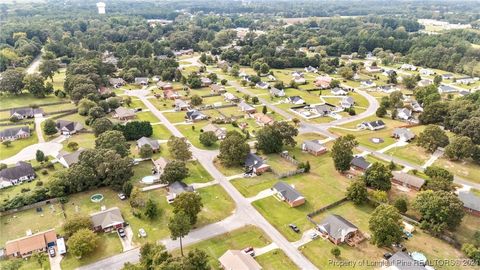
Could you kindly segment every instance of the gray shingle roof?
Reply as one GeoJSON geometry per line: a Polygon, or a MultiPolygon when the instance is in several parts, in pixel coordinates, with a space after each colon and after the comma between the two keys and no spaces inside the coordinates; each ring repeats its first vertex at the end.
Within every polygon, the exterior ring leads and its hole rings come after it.
{"type": "Polygon", "coordinates": [[[319,227],[323,228],[328,235],[335,240],[339,240],[344,241],[346,236],[350,233],[358,230],[358,228],[347,220],[340,216],[332,214],[328,216],[319,223],[319,227]]]}
{"type": "Polygon", "coordinates": [[[0,131],[0,137],[14,137],[22,133],[30,133],[30,128],[27,126],[23,126],[19,127],[16,127],[10,128],[0,131]]]}
{"type": "Polygon", "coordinates": [[[425,270],[426,268],[411,258],[407,253],[399,251],[394,254],[393,255],[393,256],[388,259],[388,262],[390,266],[395,266],[399,270],[425,270]]]}
{"type": "Polygon", "coordinates": [[[351,162],[352,165],[360,168],[364,170],[366,170],[371,164],[365,160],[365,158],[361,156],[357,156],[353,158],[351,162]]]}
{"type": "Polygon", "coordinates": [[[100,226],[102,229],[110,227],[110,226],[124,222],[124,220],[118,207],[113,207],[104,211],[98,212],[90,215],[94,228],[100,226]]]}
{"type": "Polygon", "coordinates": [[[143,145],[150,145],[153,150],[159,149],[160,146],[157,140],[151,139],[147,137],[141,137],[141,138],[137,140],[137,145],[140,149],[143,145]]]}
{"type": "Polygon", "coordinates": [[[273,188],[283,196],[286,200],[291,202],[303,197],[300,193],[287,183],[285,182],[280,181],[276,183],[273,188]]]}
{"type": "Polygon", "coordinates": [[[251,153],[249,153],[246,158],[245,161],[245,166],[249,167],[253,167],[257,168],[263,165],[264,164],[264,160],[260,157],[255,154],[251,153]]]}
{"type": "Polygon", "coordinates": [[[171,183],[168,187],[169,192],[174,194],[178,195],[185,192],[193,192],[194,190],[193,186],[188,185],[180,181],[176,181],[176,182],[171,183]]]}
{"type": "Polygon", "coordinates": [[[458,195],[459,199],[464,203],[464,207],[468,208],[473,210],[480,211],[480,197],[469,191],[460,191],[458,195]]]}
{"type": "Polygon", "coordinates": [[[425,184],[425,180],[422,178],[412,175],[402,172],[396,171],[392,171],[393,179],[394,179],[405,184],[419,188],[420,188],[425,184]]]}
{"type": "Polygon", "coordinates": [[[72,132],[73,131],[78,131],[82,129],[83,129],[83,125],[77,122],[65,120],[57,120],[56,123],[56,128],[59,130],[72,132]]]}
{"type": "Polygon", "coordinates": [[[33,168],[30,163],[22,162],[17,162],[16,166],[4,169],[0,171],[0,179],[11,181],[12,180],[16,180],[22,177],[28,176],[35,175],[34,169],[33,168]]]}
{"type": "Polygon", "coordinates": [[[308,150],[317,152],[318,151],[323,151],[325,148],[325,146],[317,140],[307,140],[303,142],[304,147],[308,150]]]}
{"type": "Polygon", "coordinates": [[[43,114],[43,110],[40,108],[14,108],[10,110],[10,115],[17,114],[18,114],[23,116],[32,117],[36,114],[43,114]]]}

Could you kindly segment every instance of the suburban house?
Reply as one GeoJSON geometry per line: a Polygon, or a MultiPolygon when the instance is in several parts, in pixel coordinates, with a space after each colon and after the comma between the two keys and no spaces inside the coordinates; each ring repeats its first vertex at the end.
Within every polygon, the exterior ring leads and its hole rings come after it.
{"type": "Polygon", "coordinates": [[[65,120],[57,120],[56,123],[56,129],[63,135],[71,135],[76,133],[84,128],[83,125],[78,122],[71,121],[65,120]]]}
{"type": "Polygon", "coordinates": [[[399,109],[396,109],[397,113],[397,116],[395,116],[399,119],[405,120],[409,120],[412,116],[412,110],[411,110],[407,108],[403,108],[399,109]]]}
{"type": "Polygon", "coordinates": [[[212,80],[210,78],[206,77],[202,77],[200,78],[201,80],[201,86],[203,87],[207,87],[211,85],[212,84],[212,80]]]}
{"type": "Polygon", "coordinates": [[[180,95],[177,93],[178,92],[170,89],[166,90],[164,90],[163,93],[163,97],[166,99],[174,100],[180,98],[180,95]]]}
{"type": "Polygon", "coordinates": [[[440,94],[453,93],[458,91],[458,89],[448,85],[442,84],[439,86],[438,87],[438,91],[440,94]]]}
{"type": "Polygon", "coordinates": [[[208,119],[208,116],[204,114],[200,111],[196,110],[191,110],[186,112],[186,119],[193,122],[204,120],[208,119]]]}
{"type": "Polygon", "coordinates": [[[338,215],[332,214],[323,219],[317,226],[318,230],[332,242],[336,245],[338,245],[345,242],[350,245],[354,245],[364,239],[360,232],[358,228],[347,220],[342,217],[338,215]]]}
{"type": "Polygon", "coordinates": [[[421,105],[415,100],[411,102],[411,105],[413,112],[423,112],[423,109],[421,105]]]}
{"type": "Polygon", "coordinates": [[[313,66],[309,66],[304,68],[305,72],[310,73],[316,73],[318,72],[317,68],[311,67],[313,66]]]}
{"type": "Polygon", "coordinates": [[[293,81],[298,84],[304,84],[306,83],[306,79],[302,76],[293,76],[293,81]]]}
{"type": "Polygon", "coordinates": [[[395,253],[387,260],[387,263],[388,267],[384,270],[426,270],[427,268],[420,262],[415,260],[407,253],[405,252],[399,251],[395,253]]]}
{"type": "Polygon", "coordinates": [[[277,80],[273,75],[268,75],[267,78],[269,82],[273,82],[277,80]]]}
{"type": "Polygon", "coordinates": [[[417,67],[413,65],[409,64],[402,64],[402,66],[400,67],[402,70],[406,70],[415,71],[417,70],[417,67]]]}
{"type": "Polygon", "coordinates": [[[329,88],[331,83],[332,79],[331,77],[327,75],[328,76],[320,76],[316,77],[315,82],[314,81],[315,86],[321,89],[324,89],[329,88]]]}
{"type": "Polygon", "coordinates": [[[26,162],[20,161],[13,167],[6,168],[0,171],[0,188],[18,184],[26,181],[30,181],[35,179],[36,175],[34,170],[31,164],[26,162]]]}
{"type": "Polygon", "coordinates": [[[299,96],[291,96],[286,99],[286,100],[289,104],[290,103],[297,105],[300,105],[305,103],[305,101],[299,96]]]}
{"type": "Polygon", "coordinates": [[[157,86],[159,89],[166,90],[173,90],[173,87],[171,83],[160,81],[157,82],[157,86]]]}
{"type": "Polygon", "coordinates": [[[157,152],[160,148],[160,145],[157,140],[152,139],[147,137],[142,137],[136,141],[137,147],[139,149],[145,145],[149,145],[152,148],[153,152],[157,152]]]}
{"type": "Polygon", "coordinates": [[[12,257],[22,257],[20,258],[28,257],[37,252],[43,252],[47,251],[49,247],[56,245],[57,237],[56,233],[54,229],[51,229],[46,231],[40,232],[23,237],[13,240],[7,241],[5,244],[5,255],[12,257]]]}
{"type": "Polygon", "coordinates": [[[367,129],[372,130],[372,131],[381,129],[385,128],[385,123],[381,120],[377,120],[369,122],[364,122],[360,124],[361,127],[367,129]]]}
{"type": "Polygon", "coordinates": [[[71,153],[64,152],[60,152],[56,157],[60,164],[61,163],[64,167],[68,168],[72,166],[74,164],[78,163],[80,155],[86,149],[81,148],[71,153]]]}
{"type": "Polygon", "coordinates": [[[43,116],[44,111],[40,108],[14,108],[10,110],[10,117],[14,117],[18,119],[22,119],[33,118],[36,116],[34,115],[41,115],[43,116]]]}
{"type": "Polygon", "coordinates": [[[441,76],[443,80],[452,80],[454,79],[454,75],[449,73],[445,73],[447,74],[442,74],[441,76]]]}
{"type": "Polygon", "coordinates": [[[468,77],[463,77],[462,78],[458,78],[454,81],[457,83],[460,84],[471,84],[476,82],[477,80],[478,82],[478,78],[468,77]]]}
{"type": "Polygon", "coordinates": [[[394,85],[393,85],[389,84],[391,85],[386,85],[377,87],[377,91],[386,93],[390,94],[391,93],[400,90],[394,85]]]}
{"type": "Polygon", "coordinates": [[[393,132],[392,137],[393,137],[401,141],[407,142],[410,141],[415,138],[416,135],[410,129],[404,128],[395,128],[393,132]]]}
{"type": "Polygon", "coordinates": [[[165,168],[168,163],[166,159],[162,157],[157,158],[159,159],[153,161],[154,167],[152,170],[152,174],[156,175],[158,176],[162,174],[165,168]]]}
{"type": "Polygon", "coordinates": [[[391,69],[387,70],[385,70],[382,74],[386,76],[391,76],[389,75],[394,74],[397,72],[395,70],[391,69]]]}
{"type": "Polygon", "coordinates": [[[181,99],[175,99],[174,103],[175,111],[183,111],[188,110],[190,109],[190,105],[185,101],[181,99]]]}
{"type": "Polygon", "coordinates": [[[270,85],[268,83],[260,81],[261,82],[256,83],[256,85],[254,85],[258,88],[263,89],[268,89],[268,88],[270,85]]]}
{"type": "Polygon", "coordinates": [[[480,195],[477,195],[471,191],[460,191],[458,194],[459,199],[463,202],[465,210],[470,213],[477,216],[480,216],[480,195]]]}
{"type": "Polygon", "coordinates": [[[305,151],[315,156],[317,156],[326,152],[327,150],[327,148],[318,140],[307,140],[303,142],[301,146],[302,151],[305,151]]]}
{"type": "Polygon", "coordinates": [[[226,90],[224,86],[220,84],[212,84],[210,85],[211,91],[212,93],[217,94],[222,94],[226,92],[226,90]]]}
{"type": "Polygon", "coordinates": [[[368,72],[371,73],[378,73],[382,71],[382,69],[380,67],[376,66],[368,66],[364,69],[368,72]]]}
{"type": "Polygon", "coordinates": [[[134,80],[134,82],[135,84],[144,86],[148,85],[149,79],[146,77],[136,77],[134,80]]]}
{"type": "Polygon", "coordinates": [[[254,114],[256,111],[256,109],[252,106],[249,104],[243,101],[239,103],[238,106],[242,112],[244,112],[250,114],[254,114]]]}
{"type": "Polygon", "coordinates": [[[216,135],[219,140],[221,140],[225,139],[226,135],[227,132],[225,128],[221,128],[214,124],[209,123],[209,124],[202,128],[203,132],[208,132],[212,131],[216,135]]]}
{"type": "Polygon", "coordinates": [[[13,141],[19,139],[26,138],[30,137],[30,130],[29,126],[19,126],[21,127],[16,127],[4,129],[5,130],[0,131],[0,141],[4,141],[8,140],[9,141],[13,141]]]}
{"type": "Polygon", "coordinates": [[[133,109],[129,109],[124,107],[119,107],[115,109],[114,114],[114,118],[125,121],[128,120],[134,119],[136,115],[135,116],[135,112],[133,109]]]}
{"type": "Polygon", "coordinates": [[[296,207],[304,204],[305,202],[305,197],[304,197],[293,187],[287,183],[282,181],[278,181],[272,188],[272,189],[275,193],[276,196],[281,200],[286,202],[292,207],[296,207]]]}
{"type": "Polygon", "coordinates": [[[126,84],[126,83],[123,78],[110,78],[109,80],[109,84],[115,88],[118,88],[126,84]]]}
{"type": "Polygon", "coordinates": [[[267,115],[262,113],[256,113],[252,115],[258,125],[263,126],[267,125],[271,125],[274,123],[274,119],[267,115]]]}
{"type": "Polygon", "coordinates": [[[246,157],[244,164],[245,164],[246,172],[249,173],[254,173],[258,175],[270,170],[270,166],[264,162],[264,160],[260,157],[253,153],[249,153],[246,157]]]}
{"type": "Polygon", "coordinates": [[[341,107],[344,108],[352,108],[350,107],[354,106],[355,102],[353,98],[351,97],[344,97],[340,102],[341,107]]]}
{"type": "Polygon", "coordinates": [[[225,101],[230,102],[236,103],[240,101],[240,98],[239,98],[233,94],[228,92],[227,92],[223,94],[224,98],[225,101]]]}
{"type": "Polygon", "coordinates": [[[429,69],[421,68],[419,71],[420,74],[424,76],[428,76],[433,75],[436,73],[433,70],[429,69]]]}
{"type": "Polygon", "coordinates": [[[423,79],[421,80],[416,84],[421,87],[427,86],[433,84],[433,80],[429,79],[423,79]]]}
{"type": "Polygon", "coordinates": [[[285,95],[285,91],[282,89],[280,89],[273,87],[269,90],[271,96],[278,97],[284,97],[285,95]]]}
{"type": "Polygon", "coordinates": [[[425,184],[425,180],[422,178],[399,171],[393,171],[392,174],[393,176],[391,181],[397,184],[411,189],[420,190],[423,185],[425,184]]]}
{"type": "Polygon", "coordinates": [[[194,53],[194,50],[192,49],[180,49],[182,50],[174,51],[173,52],[176,57],[186,55],[190,55],[194,53]]]}
{"type": "Polygon", "coordinates": [[[343,89],[338,87],[336,87],[330,90],[333,95],[346,95],[347,93],[348,92],[343,89]]]}
{"type": "Polygon", "coordinates": [[[89,216],[92,222],[94,231],[98,231],[109,232],[124,227],[124,220],[121,213],[120,209],[117,207],[112,207],[112,208],[100,211],[101,212],[94,213],[89,216]]]}
{"type": "Polygon", "coordinates": [[[370,80],[363,80],[365,81],[361,81],[360,84],[365,87],[374,87],[376,86],[375,82],[374,82],[370,80]]]}
{"type": "Polygon", "coordinates": [[[194,192],[194,190],[193,186],[189,185],[186,184],[180,181],[177,181],[172,183],[167,187],[168,193],[168,194],[166,198],[168,203],[172,203],[175,199],[176,197],[185,192],[194,192]]]}
{"type": "Polygon", "coordinates": [[[332,111],[336,109],[336,107],[335,106],[328,103],[324,103],[326,104],[322,104],[316,105],[313,107],[313,109],[318,115],[323,116],[329,115],[332,111]]]}
{"type": "Polygon", "coordinates": [[[240,250],[227,250],[219,259],[222,269],[229,270],[261,270],[262,268],[254,258],[248,254],[240,250]]]}
{"type": "Polygon", "coordinates": [[[304,76],[303,72],[299,71],[294,71],[291,73],[292,77],[302,77],[304,76]]]}
{"type": "Polygon", "coordinates": [[[367,161],[366,161],[364,157],[360,156],[356,156],[352,159],[351,163],[351,167],[356,170],[364,171],[368,169],[371,165],[372,164],[367,161]]]}

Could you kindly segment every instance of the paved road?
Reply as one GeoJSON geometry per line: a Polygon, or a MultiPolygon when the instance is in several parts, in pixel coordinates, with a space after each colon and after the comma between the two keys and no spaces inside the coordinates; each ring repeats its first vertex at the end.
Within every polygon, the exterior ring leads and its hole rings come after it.
{"type": "Polygon", "coordinates": [[[0,161],[0,162],[8,165],[15,164],[20,161],[26,161],[30,160],[35,159],[37,150],[41,150],[47,156],[51,156],[56,157],[63,146],[62,144],[54,142],[43,142],[45,143],[40,143],[28,146],[23,149],[15,155],[6,159],[0,161]]]}
{"type": "Polygon", "coordinates": [[[40,53],[31,63],[27,69],[26,68],[26,73],[29,74],[33,74],[37,72],[42,60],[42,53],[40,53]]]}
{"type": "Polygon", "coordinates": [[[43,117],[36,117],[34,118],[35,126],[36,135],[37,135],[39,143],[44,143],[45,141],[43,134],[41,123],[46,119],[42,116],[43,117]]]}
{"type": "MultiPolygon", "coordinates": [[[[227,192],[236,204],[236,208],[235,215],[215,224],[208,225],[195,231],[190,233],[184,240],[185,243],[191,243],[196,242],[230,231],[231,227],[224,224],[231,223],[240,226],[238,228],[247,224],[251,224],[262,229],[277,246],[284,251],[297,266],[302,269],[319,269],[303,256],[303,255],[297,248],[279,233],[250,203],[227,179],[213,164],[213,160],[217,156],[218,152],[199,149],[192,146],[191,149],[193,155],[212,176],[227,192]],[[237,216],[242,222],[237,221],[237,216]]],[[[138,261],[138,252],[133,252],[123,253],[81,268],[82,270],[99,269],[119,269],[126,262],[134,262],[138,261]]],[[[179,137],[184,137],[182,133],[177,130],[175,126],[168,121],[163,115],[144,95],[141,94],[136,96],[142,100],[147,107],[158,119],[160,119],[173,135],[179,137]]],[[[162,242],[169,248],[176,248],[178,241],[164,240],[162,242]]],[[[129,93],[134,95],[137,93],[129,93]]]]}

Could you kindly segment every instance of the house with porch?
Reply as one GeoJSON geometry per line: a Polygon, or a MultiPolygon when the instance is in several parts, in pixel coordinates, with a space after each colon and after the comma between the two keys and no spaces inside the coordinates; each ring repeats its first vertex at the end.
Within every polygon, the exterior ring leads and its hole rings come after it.
{"type": "Polygon", "coordinates": [[[317,224],[317,228],[321,234],[328,238],[330,241],[336,245],[343,243],[347,243],[351,246],[354,246],[358,243],[365,239],[363,235],[359,231],[358,227],[339,215],[331,214],[325,218],[319,223],[317,224]]]}
{"type": "Polygon", "coordinates": [[[200,111],[196,110],[191,110],[186,112],[186,119],[192,122],[195,122],[208,119],[208,116],[204,114],[200,111]]]}
{"type": "Polygon", "coordinates": [[[217,137],[217,139],[221,140],[225,139],[227,131],[226,132],[226,128],[221,128],[214,124],[210,123],[209,124],[202,128],[202,132],[213,132],[217,137]]]}
{"type": "Polygon", "coordinates": [[[9,167],[4,169],[0,171],[0,188],[6,187],[19,184],[25,182],[29,182],[35,179],[36,175],[34,170],[31,164],[26,162],[20,161],[13,167],[9,167]]]}
{"type": "Polygon", "coordinates": [[[114,114],[114,118],[116,118],[120,120],[125,121],[133,119],[136,117],[135,111],[133,109],[129,109],[124,107],[119,107],[115,109],[114,114]]]}
{"type": "Polygon", "coordinates": [[[72,121],[64,120],[60,120],[57,120],[55,125],[57,130],[63,135],[72,135],[84,129],[84,127],[81,123],[72,121]]]}
{"type": "Polygon", "coordinates": [[[30,130],[29,126],[21,126],[17,127],[14,127],[5,129],[1,131],[0,132],[0,141],[13,141],[19,139],[27,138],[31,136],[30,130]]]}
{"type": "Polygon", "coordinates": [[[138,85],[147,86],[149,81],[150,80],[146,77],[137,77],[134,79],[134,83],[138,85]]]}
{"type": "Polygon", "coordinates": [[[194,190],[193,186],[185,184],[185,183],[180,181],[176,181],[168,185],[167,189],[168,193],[166,198],[168,203],[173,203],[176,197],[185,192],[194,192],[194,190]]]}
{"type": "Polygon", "coordinates": [[[112,208],[91,214],[90,216],[93,226],[93,230],[97,232],[99,231],[108,232],[119,229],[124,227],[124,220],[121,213],[120,209],[117,207],[112,207],[112,208]]]}
{"type": "Polygon", "coordinates": [[[399,171],[393,171],[392,174],[393,176],[391,180],[394,183],[401,186],[409,188],[409,189],[420,190],[423,185],[425,184],[425,180],[422,178],[399,171]]]}
{"type": "Polygon", "coordinates": [[[146,137],[142,137],[136,141],[137,149],[139,150],[145,145],[149,145],[153,151],[154,153],[160,150],[160,145],[158,141],[157,140],[146,137]]]}
{"type": "Polygon", "coordinates": [[[36,115],[43,116],[44,113],[42,109],[40,108],[12,108],[14,109],[10,109],[10,118],[15,117],[15,118],[20,120],[23,119],[34,118],[35,116],[36,115]]]}
{"type": "Polygon", "coordinates": [[[287,183],[282,181],[278,181],[271,189],[275,192],[275,196],[281,200],[286,202],[292,207],[296,207],[304,204],[306,200],[305,199],[296,189],[287,183]]]}
{"type": "Polygon", "coordinates": [[[245,162],[244,160],[245,170],[248,173],[253,173],[257,175],[259,175],[265,172],[270,170],[270,166],[267,164],[265,162],[262,158],[257,155],[253,153],[249,153],[246,157],[245,162]]]}
{"type": "Polygon", "coordinates": [[[301,147],[302,151],[303,151],[307,152],[315,156],[318,156],[328,151],[327,150],[327,149],[324,144],[323,144],[318,140],[306,140],[302,143],[301,147]]]}

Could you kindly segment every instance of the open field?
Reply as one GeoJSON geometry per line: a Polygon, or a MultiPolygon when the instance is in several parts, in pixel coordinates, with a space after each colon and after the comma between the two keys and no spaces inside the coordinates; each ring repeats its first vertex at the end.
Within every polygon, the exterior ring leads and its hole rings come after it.
{"type": "Polygon", "coordinates": [[[38,105],[62,101],[66,101],[68,99],[62,99],[57,97],[53,95],[49,95],[44,98],[39,98],[35,97],[29,93],[24,92],[17,95],[6,95],[4,94],[0,96],[0,108],[5,109],[17,107],[25,107],[34,104],[38,105]]]}
{"type": "Polygon", "coordinates": [[[93,133],[80,133],[72,136],[68,138],[64,141],[62,143],[64,146],[64,150],[69,151],[66,147],[67,146],[69,142],[74,142],[78,143],[79,147],[84,148],[89,148],[91,149],[95,147],[95,139],[96,139],[93,133]]]}
{"type": "Polygon", "coordinates": [[[421,147],[417,146],[413,143],[409,143],[408,145],[401,147],[397,147],[390,149],[384,153],[392,156],[400,158],[413,164],[420,165],[422,165],[430,158],[431,154],[427,152],[421,147]]]}
{"type": "Polygon", "coordinates": [[[444,157],[437,160],[433,165],[440,166],[461,177],[473,182],[480,183],[480,166],[472,161],[471,160],[455,161],[451,161],[444,157]]]}

